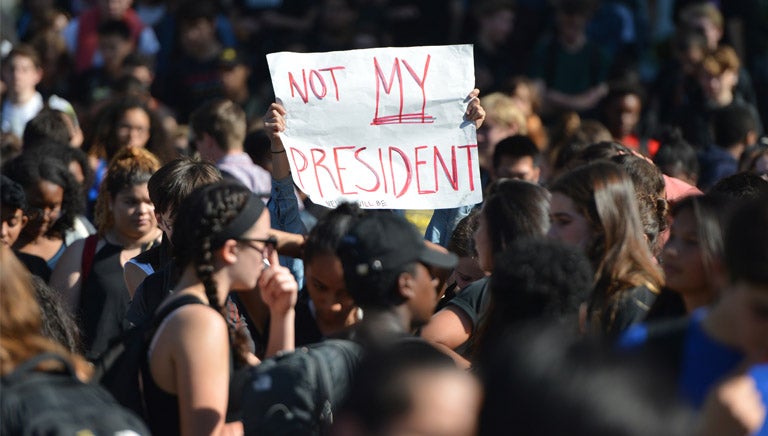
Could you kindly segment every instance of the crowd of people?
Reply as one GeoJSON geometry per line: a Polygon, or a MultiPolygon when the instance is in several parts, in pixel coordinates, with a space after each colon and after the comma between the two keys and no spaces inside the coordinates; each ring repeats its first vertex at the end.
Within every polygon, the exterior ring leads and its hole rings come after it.
{"type": "MultiPolygon", "coordinates": [[[[768,135],[768,2],[764,0],[448,0],[237,0],[225,2],[190,0],[25,0],[2,11],[0,185],[0,373],[6,393],[30,370],[97,384],[104,356],[131,331],[146,328],[138,379],[123,381],[142,393],[135,432],[160,434],[500,435],[768,435],[768,135]],[[409,210],[366,210],[351,202],[329,209],[315,204],[294,185],[283,135],[290,115],[273,95],[265,54],[280,51],[318,52],[376,47],[473,43],[476,87],[467,98],[464,119],[475,124],[483,199],[480,204],[428,211],[429,223],[409,221],[409,210]],[[316,386],[290,372],[270,372],[299,354],[335,356],[334,362],[303,373],[328,379],[316,386]],[[310,390],[309,399],[290,397],[298,389],[310,390]]],[[[0,397],[0,433],[22,434],[43,408],[45,395],[14,395],[12,404],[0,397]]]]}

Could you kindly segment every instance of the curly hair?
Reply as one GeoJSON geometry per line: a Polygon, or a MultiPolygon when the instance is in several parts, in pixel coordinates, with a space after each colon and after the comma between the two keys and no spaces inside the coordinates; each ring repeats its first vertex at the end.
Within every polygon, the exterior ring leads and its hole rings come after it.
{"type": "Polygon", "coordinates": [[[340,204],[319,220],[310,232],[306,240],[303,255],[303,260],[308,264],[317,256],[328,254],[335,256],[340,242],[349,229],[356,220],[365,215],[365,211],[359,207],[356,203],[346,202],[340,204]]]}
{"type": "Polygon", "coordinates": [[[144,111],[150,120],[150,135],[145,147],[164,162],[170,161],[173,157],[169,136],[164,129],[161,121],[155,112],[150,109],[141,99],[132,97],[124,97],[111,102],[104,110],[95,122],[95,128],[88,143],[90,144],[89,154],[110,162],[123,146],[118,139],[117,132],[121,119],[128,110],[138,109],[144,111]]]}
{"type": "MultiPolygon", "coordinates": [[[[250,190],[240,184],[232,182],[220,182],[210,185],[205,185],[197,189],[181,202],[174,225],[172,240],[174,255],[180,268],[194,266],[197,278],[203,283],[210,306],[226,319],[225,309],[219,301],[214,277],[213,252],[217,247],[212,244],[213,237],[224,230],[241,212],[252,194],[250,190]]],[[[244,363],[249,350],[249,341],[246,333],[241,329],[236,329],[227,323],[231,341],[239,359],[244,363]]]]}
{"type": "Polygon", "coordinates": [[[95,221],[100,237],[114,226],[114,218],[110,209],[110,205],[114,199],[122,190],[147,183],[154,172],[160,168],[160,163],[156,156],[144,148],[122,148],[110,163],[105,177],[100,186],[99,193],[95,207],[95,221]]]}
{"type": "Polygon", "coordinates": [[[81,192],[81,188],[64,163],[52,156],[42,156],[35,153],[24,153],[9,163],[4,168],[8,177],[21,185],[27,194],[27,201],[29,207],[30,190],[35,189],[40,181],[47,181],[63,188],[63,198],[60,216],[47,232],[49,236],[61,237],[68,230],[72,228],[76,216],[82,214],[84,210],[84,198],[81,192]]]}

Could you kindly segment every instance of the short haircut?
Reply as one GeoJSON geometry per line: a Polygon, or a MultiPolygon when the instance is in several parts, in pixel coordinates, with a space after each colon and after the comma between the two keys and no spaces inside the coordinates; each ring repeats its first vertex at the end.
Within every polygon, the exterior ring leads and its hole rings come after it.
{"type": "Polygon", "coordinates": [[[756,174],[749,172],[740,172],[721,179],[707,191],[707,194],[714,194],[727,196],[734,199],[741,200],[751,200],[762,197],[768,196],[768,181],[756,174]]]}
{"type": "Polygon", "coordinates": [[[500,165],[502,157],[509,157],[516,160],[526,157],[532,157],[534,167],[540,167],[542,159],[542,154],[531,138],[525,135],[514,135],[503,139],[496,145],[493,155],[493,168],[495,169],[500,165]]]}
{"type": "Polygon", "coordinates": [[[220,172],[213,164],[188,157],[182,157],[172,161],[158,169],[148,180],[148,189],[150,198],[155,206],[157,213],[171,212],[175,215],[181,203],[195,188],[223,180],[220,172]]]}
{"type": "Polygon", "coordinates": [[[102,23],[98,26],[97,32],[100,37],[111,36],[116,36],[124,40],[131,40],[131,30],[127,23],[122,20],[109,20],[102,23]]]}
{"type": "Polygon", "coordinates": [[[63,145],[68,146],[71,139],[71,133],[67,124],[63,117],[67,116],[61,111],[45,107],[33,118],[25,125],[22,139],[23,147],[26,150],[51,142],[63,145]]]}
{"type": "Polygon", "coordinates": [[[3,60],[3,64],[9,63],[15,56],[20,56],[28,58],[32,61],[36,68],[42,68],[42,63],[41,58],[37,50],[33,46],[26,44],[18,44],[11,50],[3,60]]]}
{"type": "Polygon", "coordinates": [[[764,286],[768,286],[768,198],[764,196],[761,198],[753,199],[740,206],[734,213],[726,228],[724,250],[725,263],[731,276],[732,282],[743,281],[752,284],[764,286]]]}
{"type": "Polygon", "coordinates": [[[749,106],[742,104],[733,104],[720,109],[716,110],[711,121],[711,126],[716,146],[727,147],[735,144],[742,143],[750,132],[757,132],[757,120],[749,106]]]}
{"type": "Polygon", "coordinates": [[[22,186],[18,183],[4,175],[0,175],[0,206],[4,209],[21,209],[22,211],[26,211],[27,207],[26,195],[22,186]]]}
{"type": "Polygon", "coordinates": [[[495,257],[494,268],[489,283],[491,302],[487,321],[482,338],[484,343],[492,336],[497,337],[510,326],[538,319],[545,319],[558,322],[572,322],[575,327],[579,308],[582,303],[586,303],[592,290],[594,278],[590,262],[582,250],[550,239],[540,238],[524,238],[514,242],[509,249],[495,257]]]}
{"type": "Polygon", "coordinates": [[[214,99],[205,103],[193,112],[190,119],[190,123],[195,135],[201,136],[205,133],[209,134],[216,142],[219,147],[224,150],[238,150],[243,148],[247,125],[245,112],[239,105],[230,100],[224,99],[214,99]]]}
{"type": "Polygon", "coordinates": [[[219,12],[215,2],[207,1],[189,0],[185,0],[179,3],[181,3],[176,14],[180,28],[184,25],[190,24],[202,19],[210,22],[214,21],[216,16],[219,12]]]}
{"type": "Polygon", "coordinates": [[[707,1],[706,2],[698,1],[686,7],[680,12],[680,16],[683,22],[689,24],[698,19],[703,18],[709,19],[716,26],[722,30],[724,26],[723,16],[717,6],[711,2],[707,1]]]}
{"type": "Polygon", "coordinates": [[[659,148],[653,159],[654,163],[667,175],[673,177],[678,177],[683,174],[693,180],[698,179],[699,171],[699,164],[697,155],[695,150],[688,142],[683,139],[681,131],[677,128],[667,128],[662,131],[658,137],[660,144],[659,148]]]}
{"type": "Polygon", "coordinates": [[[495,15],[498,11],[510,10],[514,11],[516,7],[516,3],[515,0],[480,0],[482,1],[477,1],[473,8],[473,14],[476,19],[479,20],[495,15]]]}
{"type": "Polygon", "coordinates": [[[712,52],[706,55],[701,64],[701,67],[704,71],[713,76],[718,76],[727,71],[737,71],[740,67],[740,61],[737,54],[733,48],[725,45],[721,45],[712,52]]]}
{"type": "Polygon", "coordinates": [[[527,134],[527,123],[524,115],[512,98],[500,92],[496,92],[487,95],[481,98],[481,105],[485,108],[487,115],[487,119],[500,126],[507,128],[514,126],[518,126],[520,134],[527,134]]]}

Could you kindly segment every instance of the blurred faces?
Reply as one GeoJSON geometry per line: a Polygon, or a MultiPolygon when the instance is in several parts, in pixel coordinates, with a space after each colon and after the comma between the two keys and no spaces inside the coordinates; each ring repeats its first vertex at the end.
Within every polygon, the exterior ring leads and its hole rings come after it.
{"type": "Polygon", "coordinates": [[[438,300],[438,287],[439,279],[433,276],[428,267],[420,263],[416,263],[415,272],[410,279],[406,279],[406,286],[410,293],[408,301],[408,305],[411,313],[411,328],[415,329],[428,323],[434,313],[438,300]]]}
{"type": "Polygon", "coordinates": [[[485,276],[485,272],[481,269],[477,259],[470,257],[460,257],[456,266],[453,271],[451,276],[448,281],[449,283],[454,282],[457,288],[457,292],[463,289],[474,282],[485,276]]]}
{"type": "Polygon", "coordinates": [[[551,225],[548,234],[549,237],[567,244],[578,247],[586,252],[593,237],[594,233],[587,218],[577,209],[572,199],[563,194],[558,192],[552,193],[550,219],[551,225]]]}
{"type": "Polygon", "coordinates": [[[497,10],[493,15],[482,17],[481,22],[480,30],[486,39],[495,44],[501,44],[505,43],[513,30],[514,26],[514,12],[510,9],[497,10]]]}
{"type": "Polygon", "coordinates": [[[131,6],[133,0],[99,0],[98,5],[102,14],[110,19],[116,20],[120,20],[124,17],[125,13],[131,6]]]}
{"type": "Polygon", "coordinates": [[[662,264],[666,279],[666,286],[684,296],[688,296],[705,292],[711,292],[707,272],[703,264],[699,241],[698,226],[692,209],[688,208],[678,212],[670,229],[670,235],[662,253],[662,264]]]}
{"type": "Polygon", "coordinates": [[[157,228],[157,224],[154,212],[154,206],[150,199],[146,183],[121,190],[111,202],[111,210],[114,221],[114,230],[128,239],[140,239],[149,234],[157,228]]]}
{"type": "Polygon", "coordinates": [[[487,221],[482,211],[478,217],[478,226],[473,235],[474,244],[478,255],[478,261],[480,268],[484,271],[488,272],[492,271],[493,265],[492,246],[489,234],[487,221]]]}
{"type": "Polygon", "coordinates": [[[642,106],[640,98],[634,94],[628,94],[615,99],[608,105],[605,115],[607,127],[615,139],[620,139],[632,133],[639,122],[642,106]]]}
{"type": "Polygon", "coordinates": [[[29,205],[29,224],[25,229],[32,235],[36,237],[46,234],[61,215],[64,196],[64,188],[49,181],[45,180],[40,180],[37,185],[32,187],[26,191],[29,205]]]}
{"type": "Polygon", "coordinates": [[[525,156],[520,158],[516,158],[509,156],[502,156],[497,167],[495,169],[495,174],[497,179],[507,178],[521,180],[533,183],[538,183],[540,175],[540,168],[535,166],[533,158],[529,156],[525,156]]]}
{"type": "Polygon", "coordinates": [[[0,209],[1,230],[0,235],[0,244],[7,246],[13,246],[27,222],[27,217],[23,215],[23,211],[20,209],[4,209],[0,209]]]}
{"type": "Polygon", "coordinates": [[[198,19],[193,21],[180,24],[180,38],[181,46],[185,54],[196,59],[205,58],[209,54],[211,47],[216,41],[214,24],[212,16],[211,19],[198,19]]]}
{"type": "Polygon", "coordinates": [[[735,323],[735,337],[740,341],[739,348],[747,354],[748,359],[754,359],[754,361],[765,361],[768,357],[768,308],[768,285],[756,285],[740,282],[731,291],[727,305],[730,305],[733,323],[735,323]]]}
{"type": "Polygon", "coordinates": [[[481,387],[471,374],[458,369],[440,369],[432,370],[422,369],[412,370],[402,376],[405,380],[402,384],[408,387],[409,409],[403,416],[393,422],[386,431],[382,432],[383,435],[401,435],[468,436],[477,434],[477,421],[481,400],[481,387]]]}
{"type": "Polygon", "coordinates": [[[133,50],[133,44],[130,39],[126,40],[116,35],[104,35],[99,38],[99,50],[103,58],[105,67],[112,72],[120,72],[122,69],[122,64],[125,59],[133,50]]]}
{"type": "Polygon", "coordinates": [[[18,96],[29,94],[35,91],[36,85],[41,81],[43,73],[42,69],[38,68],[30,58],[20,55],[16,55],[9,60],[3,68],[4,74],[4,79],[7,83],[9,90],[18,96]]]}
{"type": "Polygon", "coordinates": [[[698,78],[703,91],[708,101],[712,103],[716,103],[720,106],[729,104],[734,96],[732,92],[738,81],[738,73],[734,70],[727,69],[717,76],[706,71],[700,71],[698,78]]]}
{"type": "Polygon", "coordinates": [[[117,129],[117,137],[121,147],[145,147],[150,137],[151,121],[148,113],[140,108],[131,108],[126,111],[118,122],[117,129]]]}
{"type": "Polygon", "coordinates": [[[321,254],[313,257],[306,267],[306,287],[315,309],[316,318],[323,334],[334,333],[352,324],[356,321],[357,310],[353,300],[346,289],[341,262],[334,254],[321,254]],[[332,331],[323,331],[330,327],[332,331]]]}

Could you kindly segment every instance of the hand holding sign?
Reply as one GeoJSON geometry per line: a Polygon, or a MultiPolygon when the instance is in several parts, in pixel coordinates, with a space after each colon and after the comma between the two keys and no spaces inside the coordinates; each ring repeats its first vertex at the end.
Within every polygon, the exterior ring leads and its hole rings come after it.
{"type": "Polygon", "coordinates": [[[472,91],[474,79],[471,45],[432,47],[386,48],[310,54],[276,53],[267,56],[275,92],[282,105],[272,105],[266,115],[265,124],[275,152],[285,151],[295,183],[317,203],[333,208],[340,199],[359,201],[362,207],[428,209],[478,203],[482,198],[477,157],[475,123],[482,123],[485,115],[477,100],[477,90],[472,91]]]}

